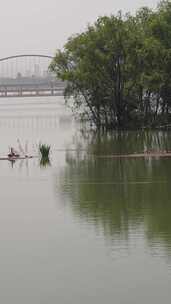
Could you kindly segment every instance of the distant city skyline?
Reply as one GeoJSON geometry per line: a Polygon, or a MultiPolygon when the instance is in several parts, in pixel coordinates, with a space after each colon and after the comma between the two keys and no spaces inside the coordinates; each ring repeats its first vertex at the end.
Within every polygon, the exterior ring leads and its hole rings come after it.
{"type": "Polygon", "coordinates": [[[49,73],[48,69],[51,59],[46,57],[41,57],[37,56],[33,55],[35,56],[24,56],[18,57],[20,56],[10,58],[0,61],[0,78],[11,78],[32,77],[48,77],[49,73]]]}
{"type": "Polygon", "coordinates": [[[1,3],[0,18],[0,35],[1,39],[0,58],[14,54],[29,53],[40,53],[54,55],[56,48],[62,48],[68,37],[85,29],[88,23],[92,23],[96,20],[98,16],[116,14],[119,9],[125,12],[129,11],[133,12],[143,6],[155,7],[159,1],[153,0],[134,0],[130,1],[126,0],[121,0],[117,2],[112,0],[103,0],[99,1],[95,0],[91,1],[72,0],[68,1],[64,0],[62,2],[58,0],[14,0],[16,1],[7,0],[1,3]]]}

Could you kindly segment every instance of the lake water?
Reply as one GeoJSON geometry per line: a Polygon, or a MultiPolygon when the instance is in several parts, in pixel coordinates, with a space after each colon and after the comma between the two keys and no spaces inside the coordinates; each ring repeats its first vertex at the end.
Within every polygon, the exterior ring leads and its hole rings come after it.
{"type": "Polygon", "coordinates": [[[6,155],[9,145],[17,146],[17,139],[21,140],[22,146],[28,145],[30,152],[37,156],[37,147],[39,142],[51,144],[52,150],[50,158],[51,164],[45,167],[41,166],[39,158],[18,161],[13,164],[7,161],[0,161],[0,302],[4,304],[31,304],[45,303],[52,304],[56,303],[63,304],[113,304],[170,303],[171,293],[171,159],[167,158],[139,159],[114,159],[100,156],[109,155],[113,153],[123,153],[140,152],[148,150],[171,150],[171,133],[154,132],[140,133],[136,132],[105,134],[101,136],[92,131],[87,133],[74,120],[69,109],[65,107],[63,99],[58,97],[42,98],[0,99],[0,156],[6,155]]]}

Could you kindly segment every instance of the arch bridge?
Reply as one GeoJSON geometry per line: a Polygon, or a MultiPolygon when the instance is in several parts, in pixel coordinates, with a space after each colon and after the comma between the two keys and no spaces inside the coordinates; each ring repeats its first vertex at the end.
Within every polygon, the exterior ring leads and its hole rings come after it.
{"type": "Polygon", "coordinates": [[[50,63],[53,58],[54,57],[46,55],[38,54],[22,54],[1,58],[0,59],[0,97],[21,97],[44,96],[59,96],[63,95],[64,87],[65,87],[64,83],[56,78],[54,74],[49,71],[49,67],[50,63]]]}

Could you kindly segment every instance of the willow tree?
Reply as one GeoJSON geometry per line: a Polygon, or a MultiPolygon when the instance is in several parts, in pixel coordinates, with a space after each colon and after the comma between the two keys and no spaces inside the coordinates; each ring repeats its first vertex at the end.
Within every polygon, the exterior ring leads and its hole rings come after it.
{"type": "Polygon", "coordinates": [[[137,76],[138,68],[138,49],[141,45],[140,33],[136,26],[135,19],[129,16],[123,18],[120,12],[117,16],[105,17],[99,18],[93,26],[89,26],[84,33],[71,37],[65,45],[63,51],[58,50],[55,57],[50,66],[51,70],[55,72],[58,77],[67,82],[67,86],[65,92],[66,99],[72,96],[74,97],[74,107],[83,109],[83,114],[95,124],[98,128],[103,127],[108,128],[123,127],[127,125],[136,115],[138,105],[135,101],[137,76]]]}
{"type": "Polygon", "coordinates": [[[82,113],[84,117],[94,123],[98,129],[102,127],[108,129],[147,126],[152,126],[162,121],[167,122],[171,120],[170,116],[171,108],[171,5],[170,1],[162,1],[154,11],[147,8],[140,9],[135,16],[128,15],[122,16],[121,12],[117,16],[104,17],[98,18],[94,25],[88,27],[86,31],[71,37],[64,46],[63,50],[58,50],[49,68],[61,79],[66,82],[65,98],[67,102],[73,97],[75,109],[82,113]]]}

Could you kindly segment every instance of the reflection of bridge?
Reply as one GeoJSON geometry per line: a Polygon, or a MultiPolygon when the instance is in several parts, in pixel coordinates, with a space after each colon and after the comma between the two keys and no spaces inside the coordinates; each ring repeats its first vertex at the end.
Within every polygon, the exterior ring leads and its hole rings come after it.
{"type": "Polygon", "coordinates": [[[33,129],[37,130],[39,129],[43,130],[54,129],[58,128],[59,129],[64,129],[66,126],[66,129],[70,129],[72,124],[72,117],[68,115],[69,116],[59,115],[55,113],[53,114],[48,113],[50,114],[45,114],[37,115],[39,114],[33,115],[27,115],[23,114],[22,116],[17,115],[13,116],[7,115],[0,116],[0,126],[1,130],[6,129],[4,130],[10,129],[15,130],[21,130],[28,129],[33,130],[33,129]]]}
{"type": "Polygon", "coordinates": [[[50,62],[53,58],[52,56],[32,54],[24,54],[2,58],[0,60],[0,97],[18,97],[41,96],[58,96],[63,95],[64,83],[57,79],[55,77],[49,70],[49,66],[50,62]]]}

